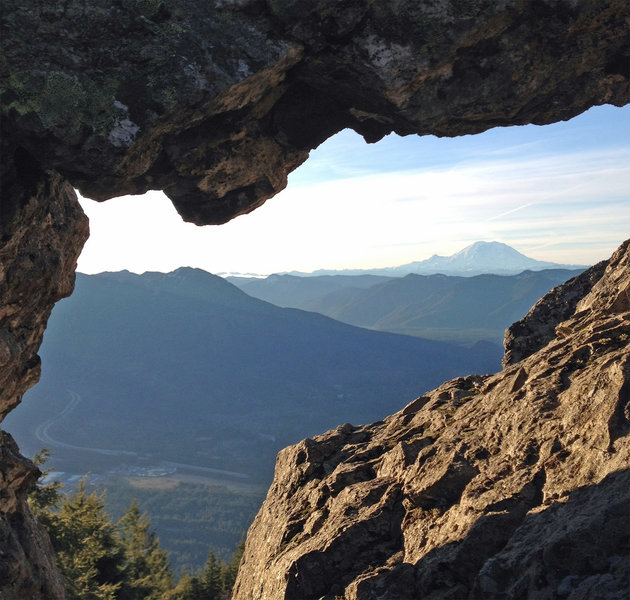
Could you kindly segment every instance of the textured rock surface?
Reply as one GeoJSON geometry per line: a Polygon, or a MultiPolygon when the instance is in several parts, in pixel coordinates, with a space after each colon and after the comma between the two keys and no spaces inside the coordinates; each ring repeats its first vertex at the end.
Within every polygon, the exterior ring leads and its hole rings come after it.
{"type": "Polygon", "coordinates": [[[0,209],[0,420],[18,403],[22,394],[39,379],[40,361],[37,353],[46,324],[54,303],[72,292],[78,255],[88,235],[88,223],[77,201],[73,188],[57,174],[42,172],[37,162],[24,151],[11,146],[4,140],[2,151],[2,202],[0,209]]]}
{"type": "Polygon", "coordinates": [[[523,319],[519,320],[506,330],[504,340],[505,351],[503,361],[503,366],[512,365],[529,356],[543,347],[555,337],[555,329],[558,324],[572,316],[578,303],[591,289],[595,283],[601,279],[608,262],[602,261],[593,267],[552,290],[537,302],[523,319]]]}
{"type": "Polygon", "coordinates": [[[64,598],[64,583],[56,568],[52,547],[47,534],[37,523],[26,501],[26,492],[40,474],[31,462],[20,455],[18,448],[11,436],[4,431],[0,431],[0,457],[2,492],[0,496],[0,599],[5,600],[30,600],[36,598],[55,600],[64,598]]]}
{"type": "Polygon", "coordinates": [[[357,0],[341,3],[331,0],[67,0],[61,2],[3,1],[0,72],[3,113],[9,117],[21,144],[47,168],[55,168],[87,196],[99,199],[163,188],[185,219],[199,223],[220,222],[253,209],[286,185],[286,174],[306,159],[308,151],[342,128],[351,127],[373,142],[389,132],[446,135],[472,134],[497,125],[545,123],[569,118],[598,103],[625,104],[630,98],[630,45],[628,30],[630,7],[625,0],[439,0],[357,0]]]}
{"type": "MultiPolygon", "coordinates": [[[[387,133],[454,135],[479,132],[493,126],[551,122],[572,117],[591,106],[606,103],[621,105],[630,101],[629,36],[630,4],[625,0],[354,0],[342,3],[331,0],[4,0],[0,17],[0,86],[2,135],[0,225],[0,414],[12,408],[38,376],[39,362],[36,354],[53,301],[71,291],[73,266],[87,231],[69,184],[96,199],[163,188],[184,218],[197,223],[219,223],[255,208],[286,185],[286,174],[306,159],[309,150],[343,127],[351,127],[373,142],[387,133]]],[[[23,501],[33,471],[27,462],[12,459],[14,448],[7,441],[0,465],[4,480],[0,493],[14,496],[2,518],[0,533],[9,542],[1,548],[0,591],[6,597],[54,598],[60,591],[36,529],[23,501]]],[[[376,498],[371,524],[360,530],[366,539],[388,524],[380,513],[401,514],[394,491],[379,488],[367,496],[376,498]]],[[[293,586],[301,586],[302,572],[295,572],[293,586]]]]}
{"type": "MultiPolygon", "coordinates": [[[[2,139],[2,198],[0,206],[0,421],[20,401],[22,394],[39,379],[40,362],[37,352],[54,302],[72,293],[77,257],[88,234],[88,222],[78,203],[73,188],[57,174],[44,172],[26,152],[10,144],[7,138],[2,139]]],[[[7,433],[0,431],[0,596],[4,599],[63,598],[63,585],[55,569],[51,546],[46,534],[38,527],[26,501],[27,490],[39,473],[32,463],[20,456],[16,444],[7,433]]]]}
{"type": "Polygon", "coordinates": [[[426,598],[571,598],[625,598],[630,587],[630,263],[630,242],[626,242],[611,258],[603,274],[600,264],[584,277],[583,297],[575,303],[575,284],[549,293],[548,304],[573,303],[574,313],[557,325],[555,336],[544,347],[497,374],[456,379],[423,396],[383,422],[361,427],[345,426],[280,452],[275,477],[266,501],[249,532],[235,598],[240,600],[261,598],[375,600],[426,598]]]}

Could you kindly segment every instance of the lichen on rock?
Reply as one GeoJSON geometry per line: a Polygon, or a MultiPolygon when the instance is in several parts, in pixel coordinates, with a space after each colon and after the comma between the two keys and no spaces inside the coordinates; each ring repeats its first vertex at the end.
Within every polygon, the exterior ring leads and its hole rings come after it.
{"type": "Polygon", "coordinates": [[[373,142],[392,132],[403,134],[459,135],[511,124],[546,123],[568,118],[597,103],[625,104],[629,95],[627,21],[630,9],[624,0],[436,2],[302,1],[105,0],[40,3],[9,0],[4,3],[0,90],[3,113],[12,120],[25,148],[47,168],[55,168],[86,196],[101,200],[119,195],[163,188],[184,218],[199,224],[220,222],[253,209],[286,186],[287,174],[305,160],[309,151],[334,133],[349,126],[373,142]]]}

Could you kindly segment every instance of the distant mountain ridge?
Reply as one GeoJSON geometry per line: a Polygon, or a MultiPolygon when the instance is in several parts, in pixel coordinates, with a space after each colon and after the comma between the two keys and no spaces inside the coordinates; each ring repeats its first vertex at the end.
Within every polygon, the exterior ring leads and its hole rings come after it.
{"type": "Polygon", "coordinates": [[[536,271],[547,269],[575,269],[581,267],[577,265],[563,265],[547,261],[541,261],[530,258],[504,243],[478,241],[450,256],[433,255],[430,259],[410,263],[399,268],[409,268],[413,273],[426,275],[434,273],[440,273],[452,275],[472,276],[482,274],[517,274],[525,270],[536,271]]]}
{"type": "Polygon", "coordinates": [[[485,274],[468,277],[439,274],[426,275],[410,274],[403,277],[382,277],[371,275],[327,275],[308,277],[300,277],[289,275],[273,275],[266,279],[240,279],[233,282],[248,294],[278,305],[316,312],[349,324],[376,330],[467,344],[485,340],[501,345],[505,329],[527,312],[535,302],[552,288],[579,274],[582,270],[546,269],[539,271],[526,270],[516,275],[485,274]]]}
{"type": "Polygon", "coordinates": [[[249,295],[282,307],[288,307],[317,312],[323,312],[311,306],[313,300],[349,288],[357,290],[369,288],[375,285],[393,280],[395,278],[372,275],[326,275],[303,277],[287,274],[274,274],[264,278],[228,277],[226,279],[244,292],[249,295]]]}
{"type": "Polygon", "coordinates": [[[514,275],[526,270],[537,271],[545,269],[586,269],[588,265],[562,264],[546,261],[541,261],[530,258],[506,244],[495,241],[477,241],[454,254],[449,256],[442,256],[435,254],[428,259],[417,261],[394,267],[360,270],[318,270],[311,273],[293,271],[286,274],[305,277],[324,275],[372,275],[398,277],[413,274],[427,275],[436,274],[471,276],[483,274],[514,275]]]}

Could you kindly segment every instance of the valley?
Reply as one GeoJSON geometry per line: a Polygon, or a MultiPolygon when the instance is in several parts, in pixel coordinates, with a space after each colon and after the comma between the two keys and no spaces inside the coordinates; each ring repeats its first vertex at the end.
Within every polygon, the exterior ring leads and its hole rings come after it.
{"type": "Polygon", "coordinates": [[[377,421],[445,380],[456,376],[498,370],[503,329],[525,313],[531,304],[551,287],[577,273],[564,270],[547,270],[510,276],[488,275],[465,277],[437,275],[384,278],[370,275],[302,277],[280,275],[261,280],[234,281],[244,289],[270,299],[326,312],[340,321],[310,312],[280,307],[246,294],[227,281],[198,269],[181,268],[171,273],[78,275],[74,296],[56,306],[41,350],[45,365],[42,380],[7,420],[25,452],[31,456],[45,447],[51,451],[55,478],[71,491],[83,475],[89,488],[106,491],[106,506],[114,518],[122,516],[134,497],[149,514],[176,573],[186,566],[197,568],[204,564],[210,547],[225,559],[230,556],[258,510],[270,482],[277,453],[286,446],[350,421],[355,425],[377,421]],[[387,324],[403,333],[448,339],[460,345],[369,330],[387,324]],[[339,322],[345,318],[361,328],[339,322]]]}
{"type": "Polygon", "coordinates": [[[514,275],[483,274],[468,277],[438,274],[427,275],[409,274],[403,277],[392,277],[328,275],[305,277],[289,275],[273,275],[265,279],[229,279],[246,293],[278,305],[316,312],[348,324],[369,329],[456,343],[470,346],[479,343],[496,345],[496,352],[501,352],[505,329],[522,317],[537,300],[552,288],[579,274],[582,270],[548,269],[539,271],[527,271],[514,275]]]}
{"type": "Polygon", "coordinates": [[[447,378],[477,372],[491,373],[499,369],[500,353],[492,344],[474,348],[354,327],[311,312],[279,307],[249,296],[225,280],[197,269],[182,268],[170,273],[78,275],[75,294],[55,307],[41,352],[45,366],[40,383],[28,393],[28,399],[5,420],[28,456],[46,447],[51,451],[50,467],[69,490],[87,473],[88,486],[107,491],[107,506],[114,516],[121,515],[135,496],[149,515],[176,568],[203,565],[210,546],[227,558],[256,514],[272,476],[276,455],[284,447],[346,422],[357,424],[377,421],[447,378]],[[188,504],[174,501],[184,494],[192,499],[188,504]]]}

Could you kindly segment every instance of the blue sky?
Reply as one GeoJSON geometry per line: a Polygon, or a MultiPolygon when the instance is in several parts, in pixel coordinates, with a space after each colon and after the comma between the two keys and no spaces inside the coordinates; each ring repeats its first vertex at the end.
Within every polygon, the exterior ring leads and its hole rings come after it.
{"type": "Polygon", "coordinates": [[[79,271],[91,273],[107,270],[169,271],[180,266],[196,266],[215,273],[233,272],[266,274],[284,271],[395,266],[437,254],[449,255],[477,240],[502,241],[535,259],[588,265],[607,257],[630,233],[630,106],[619,108],[608,106],[594,108],[570,121],[544,126],[498,128],[478,135],[449,138],[389,136],[376,144],[368,145],[353,131],[343,131],[314,150],[306,163],[290,175],[288,188],[251,214],[238,217],[226,225],[199,227],[183,223],[163,194],[154,191],[140,197],[125,197],[100,204],[87,200],[81,201],[90,219],[92,233],[79,262],[79,271]]]}

